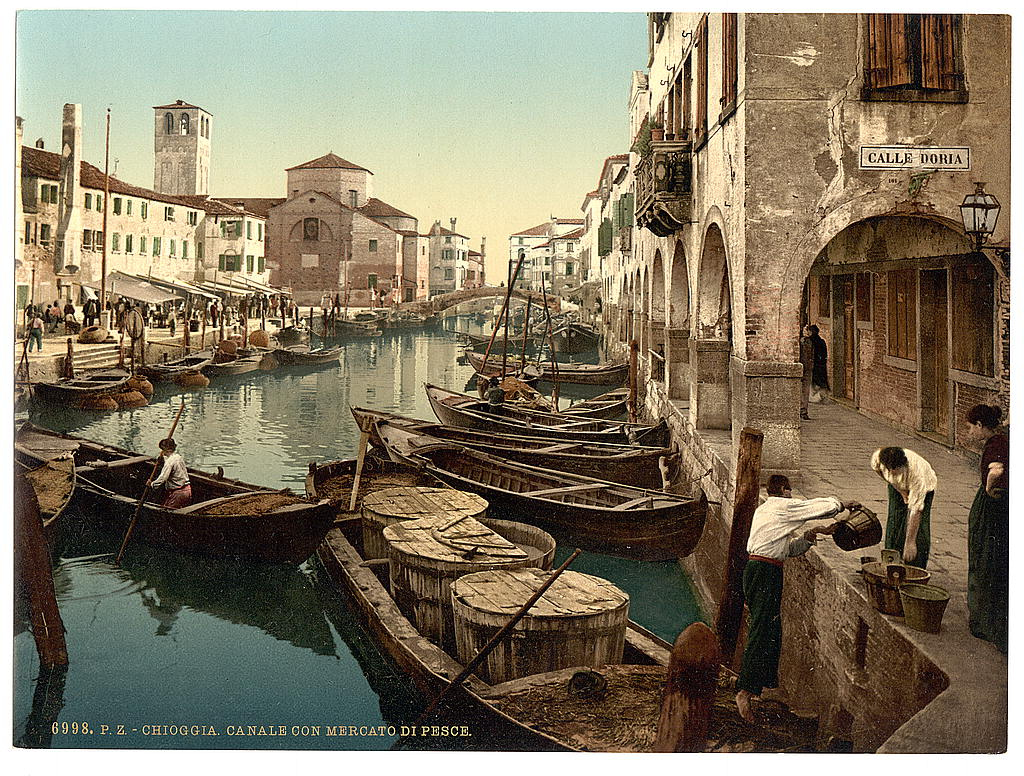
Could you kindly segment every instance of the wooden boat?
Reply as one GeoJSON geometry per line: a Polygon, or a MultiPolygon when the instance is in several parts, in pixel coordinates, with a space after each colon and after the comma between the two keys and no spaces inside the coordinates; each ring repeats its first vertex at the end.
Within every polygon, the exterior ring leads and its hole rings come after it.
{"type": "Polygon", "coordinates": [[[202,350],[175,360],[145,365],[139,368],[140,373],[151,380],[164,381],[170,381],[181,375],[201,372],[203,368],[212,363],[215,353],[211,350],[202,350]]]}
{"type": "Polygon", "coordinates": [[[656,425],[638,424],[568,416],[555,413],[521,410],[509,405],[502,405],[500,414],[490,413],[486,402],[474,397],[426,384],[425,389],[434,413],[443,424],[494,433],[551,438],[566,441],[580,441],[584,440],[620,444],[640,444],[654,446],[666,446],[671,442],[667,424],[663,421],[656,425]]]}
{"type": "MultiPolygon", "coordinates": [[[[466,350],[465,355],[468,361],[477,373],[488,377],[495,376],[502,377],[502,357],[500,351],[495,353],[493,349],[485,364],[484,359],[484,354],[478,353],[473,350],[466,350]]],[[[506,374],[512,374],[527,383],[535,383],[542,375],[542,370],[533,364],[527,364],[524,369],[520,369],[519,360],[511,350],[506,363],[506,374]]]]}
{"type": "Polygon", "coordinates": [[[15,459],[20,469],[35,492],[42,520],[44,536],[48,544],[53,547],[60,518],[72,500],[76,484],[76,471],[73,454],[73,448],[61,447],[60,452],[46,451],[55,456],[42,461],[30,451],[15,443],[15,459]]]}
{"type": "Polygon", "coordinates": [[[569,323],[554,330],[551,337],[555,353],[575,354],[596,349],[599,343],[600,335],[593,327],[580,323],[569,323]]]}
{"type": "Polygon", "coordinates": [[[351,411],[361,429],[370,429],[370,440],[375,446],[382,447],[384,443],[376,433],[375,421],[385,421],[393,425],[438,441],[446,441],[505,459],[553,470],[599,477],[608,481],[640,487],[660,488],[663,484],[658,460],[673,453],[671,448],[622,445],[593,442],[576,442],[560,443],[549,438],[518,436],[485,432],[431,423],[390,413],[354,407],[351,411]]]}
{"type": "Polygon", "coordinates": [[[327,347],[312,349],[307,345],[294,345],[289,347],[276,349],[271,353],[281,366],[314,366],[335,364],[339,362],[339,356],[342,350],[341,346],[327,347]]]}
{"type": "Polygon", "coordinates": [[[303,324],[293,325],[285,326],[277,331],[274,335],[281,347],[287,347],[292,345],[308,343],[310,334],[309,329],[303,324]]]}
{"type": "Polygon", "coordinates": [[[553,369],[551,362],[541,362],[542,371],[541,379],[546,381],[582,385],[610,385],[621,386],[628,380],[629,372],[629,363],[613,364],[599,364],[557,363],[553,369]]]}
{"type": "Polygon", "coordinates": [[[333,337],[358,336],[377,336],[382,333],[375,321],[358,321],[341,318],[329,319],[325,322],[322,316],[313,318],[309,327],[311,332],[322,339],[333,337]]]}
{"type": "Polygon", "coordinates": [[[53,381],[43,381],[35,383],[33,387],[35,397],[42,400],[55,402],[72,403],[91,397],[107,395],[122,392],[131,374],[127,370],[115,368],[107,368],[84,372],[74,378],[63,378],[53,381]]]}
{"type": "Polygon", "coordinates": [[[618,388],[595,397],[578,402],[559,410],[560,414],[599,419],[616,419],[627,412],[628,388],[618,388]]]}
{"type": "Polygon", "coordinates": [[[234,354],[230,354],[219,352],[211,362],[202,368],[202,372],[210,378],[240,375],[260,370],[264,357],[272,351],[261,349],[240,349],[234,354]]]}
{"type": "MultiPolygon", "coordinates": [[[[301,563],[311,556],[332,524],[335,512],[329,501],[310,502],[287,491],[277,491],[189,468],[189,476],[193,494],[193,505],[177,509],[167,509],[152,501],[145,502],[140,509],[134,537],[140,541],[192,553],[270,563],[301,563]]],[[[19,430],[16,440],[26,459],[44,463],[55,446],[76,443],[73,454],[77,474],[76,495],[92,507],[86,512],[102,519],[121,519],[126,523],[135,511],[156,459],[104,444],[60,434],[26,423],[19,430]]]]}
{"type": "Polygon", "coordinates": [[[420,435],[385,421],[377,422],[377,433],[392,460],[413,465],[422,465],[427,472],[457,489],[478,494],[488,501],[490,515],[553,526],[568,531],[578,545],[599,552],[649,560],[665,560],[688,556],[700,540],[707,514],[707,500],[702,491],[698,498],[686,498],[665,492],[634,487],[519,463],[504,461],[496,457],[420,435]]]}

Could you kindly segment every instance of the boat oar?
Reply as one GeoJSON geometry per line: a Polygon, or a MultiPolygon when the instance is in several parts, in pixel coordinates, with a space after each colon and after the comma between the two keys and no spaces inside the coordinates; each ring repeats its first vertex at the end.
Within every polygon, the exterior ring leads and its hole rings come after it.
{"type": "Polygon", "coordinates": [[[367,446],[370,434],[368,429],[364,429],[360,426],[361,430],[358,448],[356,467],[350,498],[349,512],[354,512],[356,505],[359,485],[365,458],[367,446]]]}
{"type": "MultiPolygon", "coordinates": [[[[460,673],[448,686],[444,688],[418,717],[411,726],[413,730],[432,715],[447,696],[461,685],[476,669],[543,595],[583,550],[578,548],[550,576],[501,629],[485,644],[460,673]]],[[[410,736],[406,735],[396,740],[391,749],[397,748],[410,736]]]]}
{"type": "MultiPolygon", "coordinates": [[[[143,504],[149,492],[152,483],[156,476],[160,462],[158,457],[148,478],[125,535],[115,561],[115,565],[119,565],[136,524],[143,504]]],[[[185,403],[183,398],[181,404],[170,430],[166,438],[172,438],[184,409],[185,403]]]]}

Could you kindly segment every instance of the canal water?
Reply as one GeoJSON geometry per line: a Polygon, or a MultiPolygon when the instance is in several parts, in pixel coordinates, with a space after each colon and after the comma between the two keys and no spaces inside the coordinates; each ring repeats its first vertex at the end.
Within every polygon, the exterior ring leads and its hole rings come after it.
{"type": "MultiPolygon", "coordinates": [[[[122,534],[92,525],[85,514],[62,539],[53,576],[71,658],[68,672],[41,678],[34,643],[22,612],[16,620],[14,651],[14,742],[29,747],[136,749],[388,749],[397,738],[386,729],[410,723],[426,705],[407,678],[383,656],[341,597],[319,578],[311,561],[297,568],[259,568],[166,552],[136,543],[118,568],[113,561],[122,534]]],[[[456,364],[461,343],[441,327],[384,334],[378,338],[345,341],[340,365],[315,371],[260,373],[215,381],[202,392],[185,392],[160,386],[147,407],[112,413],[57,410],[36,405],[17,419],[140,452],[156,453],[183,399],[185,406],[175,437],[188,464],[250,482],[302,492],[309,462],[354,457],[359,436],[348,407],[365,406],[423,418],[433,418],[422,387],[424,381],[464,391],[474,375],[470,366],[456,364]]],[[[572,569],[611,579],[631,595],[630,617],[670,641],[699,614],[688,582],[676,563],[638,562],[584,552],[572,569]]],[[[516,749],[517,745],[470,721],[472,737],[410,739],[406,748],[451,749],[516,749]]],[[[572,545],[560,542],[556,563],[572,552],[572,545]]],[[[462,330],[480,330],[469,319],[456,323],[462,330]]]]}

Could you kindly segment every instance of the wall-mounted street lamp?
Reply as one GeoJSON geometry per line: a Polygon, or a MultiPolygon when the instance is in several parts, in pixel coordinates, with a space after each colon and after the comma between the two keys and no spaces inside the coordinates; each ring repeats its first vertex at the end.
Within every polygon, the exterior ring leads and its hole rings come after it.
{"type": "Polygon", "coordinates": [[[967,195],[960,206],[962,221],[966,233],[974,238],[976,250],[980,252],[982,246],[986,240],[994,231],[996,223],[1001,207],[995,196],[984,191],[985,182],[975,182],[976,190],[972,193],[967,195]]]}

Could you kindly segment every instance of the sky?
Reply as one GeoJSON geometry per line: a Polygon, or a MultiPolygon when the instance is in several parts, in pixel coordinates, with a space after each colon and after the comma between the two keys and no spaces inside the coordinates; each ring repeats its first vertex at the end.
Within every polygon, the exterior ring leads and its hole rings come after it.
{"type": "Polygon", "coordinates": [[[200,11],[69,10],[21,10],[16,25],[16,112],[23,120],[26,146],[42,138],[48,150],[58,151],[63,104],[82,104],[84,159],[103,169],[106,110],[111,109],[110,173],[130,184],[153,187],[153,106],[184,100],[212,113],[211,196],[285,197],[286,169],[331,152],[372,171],[375,196],[418,218],[423,233],[438,219],[447,227],[452,217],[475,250],[486,236],[489,276],[505,277],[509,235],[557,217],[580,218],[584,194],[596,188],[604,158],[629,150],[627,103],[632,72],[647,67],[647,22],[644,12],[514,13],[510,12],[200,11]]]}

